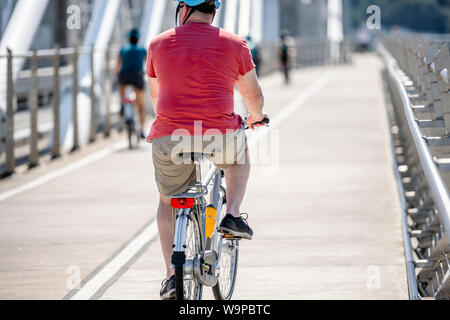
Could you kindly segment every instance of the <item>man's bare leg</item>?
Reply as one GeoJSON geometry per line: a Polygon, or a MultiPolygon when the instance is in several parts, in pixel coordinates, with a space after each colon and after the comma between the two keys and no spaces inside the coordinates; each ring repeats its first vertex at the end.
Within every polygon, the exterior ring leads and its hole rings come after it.
{"type": "Polygon", "coordinates": [[[160,200],[157,216],[158,227],[159,231],[160,241],[164,259],[166,264],[167,274],[167,279],[170,279],[175,273],[174,269],[171,268],[171,261],[173,250],[172,246],[174,242],[174,231],[172,210],[171,206],[171,202],[169,198],[161,195],[160,200]]]}
{"type": "Polygon", "coordinates": [[[245,194],[250,173],[249,150],[248,152],[248,148],[245,153],[245,164],[236,164],[225,169],[225,175],[227,190],[227,207],[228,213],[232,215],[237,218],[241,216],[240,208],[244,198],[245,194]]]}
{"type": "Polygon", "coordinates": [[[122,105],[125,99],[126,89],[128,87],[124,86],[120,86],[119,92],[120,94],[120,102],[122,105]]]}
{"type": "MultiPolygon", "coordinates": [[[[246,149],[245,156],[245,164],[237,164],[225,169],[225,175],[227,186],[227,213],[231,214],[235,217],[239,218],[241,213],[240,208],[244,198],[250,173],[249,153],[246,149]]],[[[167,270],[167,279],[174,275],[174,271],[171,267],[171,261],[173,250],[174,236],[174,232],[172,210],[170,200],[169,198],[161,195],[157,218],[160,237],[161,246],[167,270]]]]}
{"type": "Polygon", "coordinates": [[[145,92],[144,90],[135,89],[136,97],[136,101],[138,109],[140,122],[141,128],[144,132],[145,129],[146,115],[145,92]]]}
{"type": "Polygon", "coordinates": [[[119,131],[121,132],[124,130],[125,126],[124,120],[124,116],[123,111],[124,113],[123,107],[125,99],[127,86],[123,85],[121,85],[119,90],[120,96],[120,102],[121,106],[120,113],[119,131]]]}

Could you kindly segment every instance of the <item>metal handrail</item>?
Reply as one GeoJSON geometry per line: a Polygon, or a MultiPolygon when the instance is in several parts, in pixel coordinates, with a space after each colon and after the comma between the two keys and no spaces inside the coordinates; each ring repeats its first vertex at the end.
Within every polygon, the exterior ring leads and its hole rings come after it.
{"type": "MultiPolygon", "coordinates": [[[[7,65],[6,72],[8,76],[6,88],[7,89],[6,114],[0,113],[0,120],[6,122],[6,129],[0,132],[0,152],[6,152],[5,171],[0,173],[2,177],[14,174],[16,161],[14,150],[17,142],[22,143],[29,142],[30,149],[29,158],[29,167],[39,166],[38,142],[39,138],[38,113],[39,96],[38,79],[39,75],[38,60],[50,58],[53,62],[53,72],[49,75],[53,82],[53,95],[52,99],[53,127],[54,131],[52,143],[52,158],[57,158],[61,156],[60,133],[60,112],[61,92],[69,89],[69,83],[60,86],[62,65],[62,57],[68,57],[70,61],[72,92],[73,114],[78,114],[78,95],[81,90],[85,90],[90,97],[92,118],[90,124],[89,143],[95,142],[99,127],[99,122],[96,116],[96,109],[103,107],[95,95],[94,85],[101,85],[105,90],[105,104],[106,114],[102,115],[103,131],[106,137],[110,136],[111,124],[110,96],[112,83],[110,77],[112,55],[119,50],[116,46],[104,48],[94,47],[82,47],[60,48],[56,45],[54,49],[34,50],[25,53],[17,54],[9,50],[6,59],[7,65]],[[31,87],[28,94],[28,101],[30,113],[30,127],[29,140],[16,141],[14,128],[15,98],[16,90],[12,75],[13,58],[24,58],[30,60],[30,72],[31,87]],[[89,54],[90,69],[94,70],[94,56],[97,54],[106,56],[100,63],[104,64],[105,77],[100,84],[94,74],[90,74],[89,88],[79,88],[78,69],[78,58],[84,54],[89,54]]],[[[73,116],[73,133],[74,141],[72,150],[77,150],[79,146],[78,135],[78,117],[73,116]]],[[[0,56],[1,61],[3,56],[0,56]]]]}
{"type": "MultiPolygon", "coordinates": [[[[57,55],[62,56],[69,56],[74,54],[76,49],[79,54],[88,54],[93,52],[98,53],[105,53],[106,51],[113,52],[119,52],[119,46],[112,46],[110,47],[103,47],[105,48],[97,47],[69,47],[57,49],[57,48],[46,49],[36,50],[36,56],[39,58],[52,58],[57,55]]],[[[17,53],[13,53],[13,58],[33,58],[33,50],[25,52],[17,53]]],[[[0,54],[0,58],[8,58],[8,55],[0,54]]]]}
{"type": "Polygon", "coordinates": [[[415,145],[422,167],[426,179],[430,188],[431,195],[438,210],[441,222],[443,224],[447,242],[450,244],[450,206],[449,193],[446,185],[442,177],[432,154],[422,134],[413,112],[412,105],[406,90],[394,67],[398,67],[396,62],[390,53],[386,50],[382,44],[379,44],[379,51],[385,59],[387,68],[389,75],[395,84],[402,102],[404,114],[405,114],[411,134],[413,138],[415,145]]]}
{"type": "MultiPolygon", "coordinates": [[[[405,252],[406,267],[408,286],[409,296],[410,300],[419,300],[420,298],[418,290],[417,280],[415,270],[415,262],[413,254],[413,251],[409,237],[409,231],[407,218],[408,214],[407,209],[408,208],[406,198],[400,195],[400,199],[402,211],[402,229],[404,250],[405,252]]],[[[394,155],[393,160],[394,169],[399,195],[405,194],[404,185],[403,187],[401,175],[398,170],[398,162],[394,155]]],[[[390,130],[392,154],[395,155],[395,151],[394,138],[391,130],[390,130]]]]}

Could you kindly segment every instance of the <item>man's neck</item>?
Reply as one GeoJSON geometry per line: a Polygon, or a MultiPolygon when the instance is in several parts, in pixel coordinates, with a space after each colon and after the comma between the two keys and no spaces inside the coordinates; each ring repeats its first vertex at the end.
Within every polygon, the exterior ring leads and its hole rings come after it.
{"type": "Polygon", "coordinates": [[[195,14],[191,16],[185,24],[194,23],[202,23],[211,24],[212,22],[212,17],[209,15],[199,15],[195,14]]]}

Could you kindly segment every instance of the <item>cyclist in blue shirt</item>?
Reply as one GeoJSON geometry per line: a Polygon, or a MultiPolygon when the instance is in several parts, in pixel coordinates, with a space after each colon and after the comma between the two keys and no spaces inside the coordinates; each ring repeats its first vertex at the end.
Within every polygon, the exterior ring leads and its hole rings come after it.
{"type": "Polygon", "coordinates": [[[255,43],[250,35],[249,34],[246,38],[246,40],[247,42],[253,58],[253,61],[256,67],[256,72],[258,76],[260,76],[261,60],[260,53],[260,49],[259,45],[255,43]]]}
{"type": "Polygon", "coordinates": [[[138,108],[141,128],[140,133],[142,139],[145,139],[145,135],[143,129],[145,125],[146,115],[145,95],[144,66],[144,62],[146,61],[147,53],[146,49],[138,45],[140,34],[137,29],[132,29],[129,34],[129,45],[122,48],[120,52],[117,64],[116,71],[118,75],[118,79],[120,86],[120,94],[122,106],[122,111],[127,87],[131,86],[135,92],[136,96],[136,101],[138,108]]]}

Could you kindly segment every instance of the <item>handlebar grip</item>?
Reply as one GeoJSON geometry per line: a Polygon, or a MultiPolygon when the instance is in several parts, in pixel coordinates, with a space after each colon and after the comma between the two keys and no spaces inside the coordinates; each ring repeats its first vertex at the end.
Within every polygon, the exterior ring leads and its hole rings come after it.
{"type": "Polygon", "coordinates": [[[262,121],[254,123],[253,125],[262,124],[269,125],[270,123],[270,119],[267,117],[265,117],[262,121]]]}

